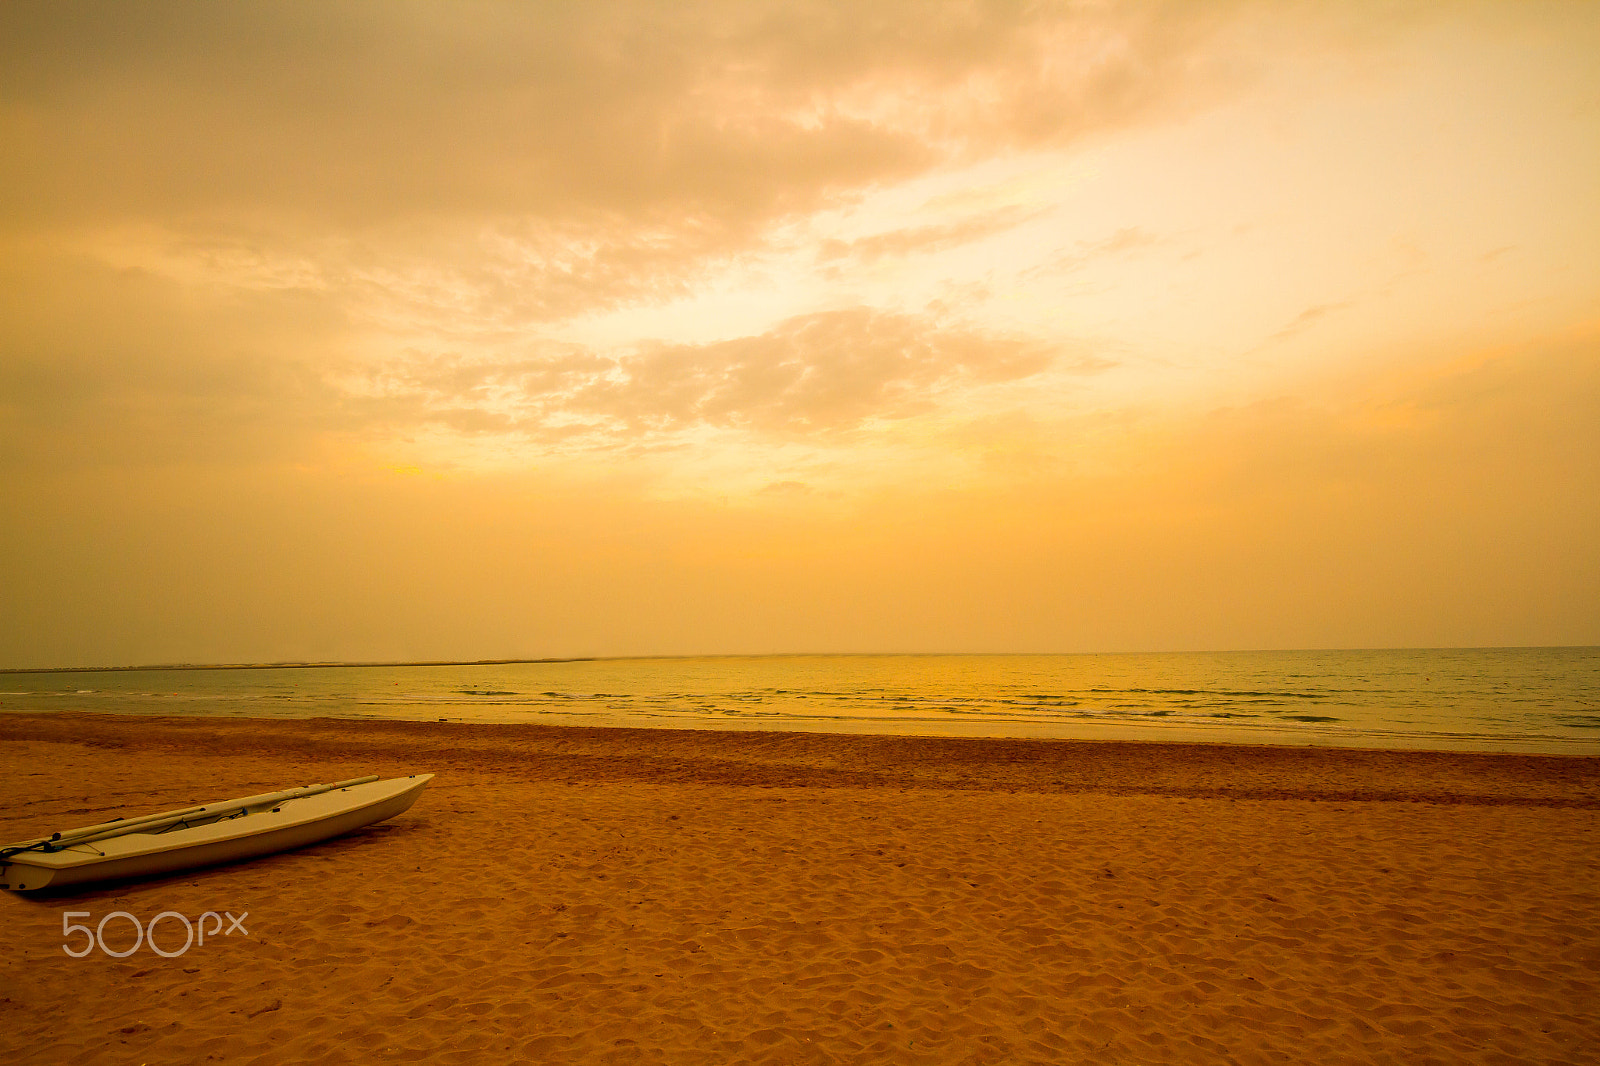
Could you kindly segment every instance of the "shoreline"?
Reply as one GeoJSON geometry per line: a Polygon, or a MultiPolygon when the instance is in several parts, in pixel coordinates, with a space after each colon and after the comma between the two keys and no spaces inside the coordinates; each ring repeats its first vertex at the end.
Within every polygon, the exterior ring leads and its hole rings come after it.
{"type": "Polygon", "coordinates": [[[1410,733],[1374,729],[1312,734],[1280,726],[1212,726],[1162,720],[1134,723],[1118,719],[1046,724],[994,717],[982,720],[855,718],[669,716],[615,710],[603,716],[604,724],[596,724],[597,715],[541,711],[512,720],[437,713],[448,706],[428,707],[425,712],[377,714],[241,715],[211,712],[178,713],[168,709],[104,710],[73,706],[56,709],[10,709],[0,704],[0,724],[10,719],[71,715],[147,721],[346,722],[372,727],[393,724],[566,729],[635,730],[670,733],[748,734],[899,739],[1143,744],[1236,748],[1264,748],[1600,759],[1598,741],[1526,734],[1410,733]]]}
{"type": "MultiPolygon", "coordinates": [[[[72,712],[0,715],[0,839],[363,773],[438,775],[409,813],[338,839],[245,863],[49,896],[0,893],[0,1053],[15,1057],[48,1045],[55,1060],[379,1063],[397,1061],[1064,1063],[1068,1061],[1581,1063],[1600,1036],[1600,758],[1109,741],[1016,740],[312,719],[227,719],[72,712]],[[141,947],[125,958],[65,956],[62,914],[92,917],[248,912],[248,936],[216,939],[169,960],[141,947]]],[[[176,951],[183,932],[168,918],[162,943],[176,951]]]]}
{"type": "Polygon", "coordinates": [[[575,773],[606,781],[666,780],[766,787],[897,787],[958,791],[1028,792],[1221,798],[1551,806],[1600,809],[1600,756],[1138,739],[1019,738],[815,732],[771,729],[718,729],[348,718],[261,718],[126,714],[98,711],[4,712],[0,741],[39,741],[225,757],[292,749],[365,758],[431,755],[448,769],[568,777],[575,773]]]}

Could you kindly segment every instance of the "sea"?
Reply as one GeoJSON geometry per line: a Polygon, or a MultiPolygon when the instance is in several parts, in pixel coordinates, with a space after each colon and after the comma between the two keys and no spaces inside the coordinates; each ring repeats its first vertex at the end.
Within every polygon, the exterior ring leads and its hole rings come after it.
{"type": "Polygon", "coordinates": [[[338,718],[610,726],[780,730],[915,735],[1206,741],[1228,743],[1583,754],[1600,755],[1600,647],[1017,655],[799,655],[581,659],[480,663],[181,667],[0,673],[0,733],[6,712],[77,711],[227,717],[338,718]]]}

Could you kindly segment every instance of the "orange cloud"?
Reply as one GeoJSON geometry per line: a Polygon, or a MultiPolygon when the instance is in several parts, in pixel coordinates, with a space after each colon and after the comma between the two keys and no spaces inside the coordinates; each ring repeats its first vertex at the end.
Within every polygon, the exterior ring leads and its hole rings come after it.
{"type": "Polygon", "coordinates": [[[462,429],[514,429],[531,437],[589,435],[597,446],[627,442],[642,435],[679,432],[703,425],[782,434],[845,431],[872,421],[894,420],[935,409],[947,395],[1036,375],[1051,366],[1054,352],[1032,341],[985,334],[940,323],[936,318],[889,314],[860,308],[796,317],[761,335],[704,345],[651,345],[627,356],[606,358],[580,350],[502,362],[442,358],[390,366],[366,387],[376,398],[367,407],[393,418],[448,422],[462,429]]]}
{"type": "Polygon", "coordinates": [[[1048,4],[692,0],[669,4],[609,3],[148,7],[0,6],[0,500],[0,541],[25,572],[0,585],[0,663],[802,649],[1040,649],[1596,639],[1596,380],[1595,111],[1600,24],[1586,5],[1048,4]]]}

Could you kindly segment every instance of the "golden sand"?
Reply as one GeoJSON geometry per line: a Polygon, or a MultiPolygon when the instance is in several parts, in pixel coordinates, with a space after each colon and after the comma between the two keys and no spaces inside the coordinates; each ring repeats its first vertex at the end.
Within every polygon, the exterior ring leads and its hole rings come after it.
{"type": "MultiPolygon", "coordinates": [[[[364,774],[439,774],[409,814],[333,842],[248,863],[50,897],[0,893],[0,1061],[38,1062],[1125,1063],[1579,1063],[1600,1061],[1600,759],[1153,744],[936,739],[407,723],[8,715],[0,717],[0,841],[131,814],[364,774]],[[90,911],[89,924],[118,909],[147,922],[158,913],[248,912],[245,929],[168,960],[143,947],[125,959],[63,953],[62,912],[90,911]]],[[[132,946],[132,925],[118,918],[105,927],[110,948],[132,946]]],[[[175,951],[184,934],[169,918],[157,943],[175,951]]]]}

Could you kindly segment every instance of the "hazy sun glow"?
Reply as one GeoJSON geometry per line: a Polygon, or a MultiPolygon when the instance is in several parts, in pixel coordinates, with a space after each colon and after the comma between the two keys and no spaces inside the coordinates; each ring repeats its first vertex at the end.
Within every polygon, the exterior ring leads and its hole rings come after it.
{"type": "Polygon", "coordinates": [[[1053,5],[779,3],[113,6],[86,22],[71,5],[13,4],[0,14],[0,541],[6,555],[0,665],[818,650],[1074,650],[1600,642],[1600,10],[1590,3],[1053,5]]]}

